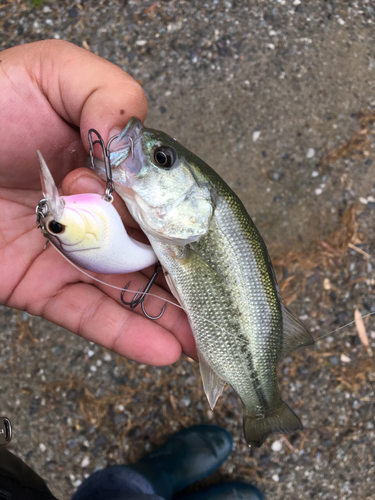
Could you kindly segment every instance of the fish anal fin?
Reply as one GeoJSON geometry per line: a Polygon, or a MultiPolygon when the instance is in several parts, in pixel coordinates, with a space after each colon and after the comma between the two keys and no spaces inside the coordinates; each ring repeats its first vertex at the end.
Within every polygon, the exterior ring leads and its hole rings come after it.
{"type": "Polygon", "coordinates": [[[280,405],[269,415],[262,418],[252,416],[250,413],[246,412],[243,423],[245,439],[248,445],[251,446],[260,447],[267,438],[270,435],[274,433],[292,433],[303,428],[301,421],[297,416],[284,401],[280,400],[280,405]]]}
{"type": "Polygon", "coordinates": [[[314,340],[310,333],[300,320],[295,317],[291,312],[285,305],[281,304],[282,309],[283,327],[283,344],[282,349],[280,355],[280,359],[289,354],[300,347],[314,344],[314,340]]]}
{"type": "Polygon", "coordinates": [[[216,374],[216,373],[210,366],[201,352],[197,348],[201,375],[204,389],[211,408],[213,410],[216,404],[217,400],[222,393],[226,382],[216,374]]]}

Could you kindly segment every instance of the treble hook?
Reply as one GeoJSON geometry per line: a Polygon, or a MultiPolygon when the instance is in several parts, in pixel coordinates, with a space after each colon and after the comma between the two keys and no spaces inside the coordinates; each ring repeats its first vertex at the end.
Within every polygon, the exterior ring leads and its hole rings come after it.
{"type": "Polygon", "coordinates": [[[159,262],[155,264],[154,274],[153,274],[142,293],[141,294],[142,286],[138,291],[130,302],[126,302],[123,297],[125,293],[129,287],[131,282],[126,285],[121,294],[121,300],[123,304],[128,305],[132,309],[136,308],[140,303],[142,310],[143,314],[149,319],[155,320],[160,318],[163,314],[166,308],[167,303],[166,301],[158,316],[150,316],[146,311],[144,306],[144,302],[145,298],[153,285],[162,269],[162,267],[159,262]]]}
{"type": "MultiPolygon", "coordinates": [[[[103,152],[103,155],[107,180],[106,185],[105,199],[110,202],[113,202],[113,198],[112,193],[115,189],[112,175],[112,170],[110,160],[110,144],[120,135],[118,134],[112,137],[108,141],[106,146],[100,134],[94,129],[89,129],[88,136],[90,147],[90,161],[92,169],[95,170],[94,155],[94,148],[95,144],[100,144],[103,152]],[[98,138],[97,140],[93,141],[92,134],[96,134],[98,138]]],[[[166,301],[158,316],[150,316],[146,311],[144,305],[144,299],[153,285],[162,269],[161,263],[157,263],[153,274],[143,292],[141,294],[142,287],[138,290],[136,294],[130,302],[126,302],[123,298],[130,284],[130,282],[126,285],[121,294],[121,300],[124,305],[129,305],[132,310],[140,304],[144,315],[149,319],[155,320],[160,318],[163,314],[166,308],[167,303],[166,301]]],[[[129,136],[132,159],[134,155],[134,144],[133,139],[129,136]]],[[[41,210],[37,214],[39,223],[42,217],[41,210]]]]}
{"type": "Polygon", "coordinates": [[[112,170],[110,162],[110,158],[109,147],[112,141],[118,137],[118,134],[110,138],[106,146],[100,134],[94,129],[90,129],[88,133],[88,137],[90,145],[90,161],[92,169],[95,169],[94,158],[94,145],[99,143],[102,148],[107,180],[106,183],[106,188],[105,197],[106,201],[113,202],[113,198],[112,193],[115,189],[113,180],[112,175],[112,170]],[[99,140],[92,141],[92,134],[96,134],[99,140]]]}

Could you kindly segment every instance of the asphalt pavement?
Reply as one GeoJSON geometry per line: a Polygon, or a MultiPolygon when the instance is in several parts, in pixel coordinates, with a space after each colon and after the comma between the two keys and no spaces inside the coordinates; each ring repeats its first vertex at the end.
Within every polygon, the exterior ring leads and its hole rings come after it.
{"type": "MultiPolygon", "coordinates": [[[[146,125],[168,132],[212,166],[239,195],[265,239],[276,268],[283,294],[291,310],[319,337],[353,320],[355,308],[363,315],[375,311],[375,2],[371,0],[345,1],[302,0],[236,1],[46,1],[7,1],[0,5],[0,49],[47,38],[66,39],[119,65],[141,83],[150,102],[146,125]]],[[[283,359],[278,368],[283,397],[300,415],[305,429],[291,436],[272,436],[261,449],[250,453],[242,437],[242,406],[229,387],[212,413],[203,394],[197,365],[185,357],[171,367],[156,368],[135,364],[39,318],[0,306],[0,361],[1,397],[0,414],[11,418],[15,435],[10,448],[45,478],[56,497],[67,500],[86,476],[108,465],[134,462],[180,428],[207,421],[225,426],[234,437],[236,447],[230,459],[207,481],[244,480],[255,483],[269,499],[375,499],[375,359],[366,351],[353,325],[283,359]]],[[[375,316],[364,321],[371,348],[375,348],[375,316]]]]}

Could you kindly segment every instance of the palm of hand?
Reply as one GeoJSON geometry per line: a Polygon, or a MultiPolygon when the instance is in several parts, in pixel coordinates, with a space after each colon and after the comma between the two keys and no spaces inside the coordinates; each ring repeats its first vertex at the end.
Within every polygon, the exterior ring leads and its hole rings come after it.
{"type": "MultiPolygon", "coordinates": [[[[67,43],[40,42],[2,52],[0,67],[0,84],[3,99],[6,104],[0,126],[2,141],[0,167],[0,303],[44,317],[80,335],[132,359],[146,363],[160,365],[171,363],[178,359],[182,346],[186,353],[195,357],[195,347],[185,315],[180,309],[169,306],[159,322],[152,322],[135,312],[127,310],[119,304],[120,292],[98,284],[74,268],[50,246],[44,251],[45,240],[36,226],[35,207],[42,196],[40,183],[36,150],[40,149],[58,186],[66,175],[76,167],[84,165],[86,155],[77,126],[85,138],[89,127],[102,128],[106,139],[116,127],[121,128],[132,114],[144,117],[146,108],[143,94],[130,77],[113,65],[67,43]],[[108,112],[113,123],[106,123],[106,117],[101,115],[104,101],[107,108],[122,109],[121,102],[128,111],[124,119],[121,112],[115,118],[108,112]],[[87,64],[90,73],[83,81],[78,81],[77,71],[87,64]],[[117,87],[123,89],[126,82],[127,90],[114,101],[113,90],[117,87]],[[54,73],[49,76],[48,69],[53,59],[54,73]],[[113,71],[113,78],[108,78],[108,71],[113,71]],[[67,65],[67,57],[72,67],[67,65]]],[[[104,187],[93,188],[94,174],[85,168],[70,173],[63,183],[64,194],[75,194],[79,192],[104,192],[104,187]]],[[[134,273],[130,276],[99,276],[102,281],[121,287],[131,279],[136,289],[148,282],[144,273],[134,273]]],[[[123,204],[116,199],[116,206],[126,224],[134,225],[123,204]]],[[[149,298],[150,313],[160,310],[161,301],[149,298]]],[[[155,293],[170,299],[170,295],[160,287],[155,287],[155,293]]]]}

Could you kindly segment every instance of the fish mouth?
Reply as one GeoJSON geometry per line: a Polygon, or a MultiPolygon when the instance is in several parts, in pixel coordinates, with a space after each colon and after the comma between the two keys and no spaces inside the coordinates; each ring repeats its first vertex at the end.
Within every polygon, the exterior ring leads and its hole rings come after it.
{"type": "MultiPolygon", "coordinates": [[[[132,117],[129,121],[125,128],[117,138],[113,140],[110,146],[110,160],[112,169],[116,169],[121,168],[130,174],[136,174],[138,169],[136,167],[136,162],[134,162],[135,156],[135,149],[141,149],[141,144],[143,128],[143,123],[137,117],[132,117]]],[[[137,151],[138,154],[141,151],[137,151]]]]}
{"type": "Polygon", "coordinates": [[[143,128],[143,124],[139,118],[135,117],[131,117],[126,126],[122,132],[117,140],[118,141],[122,140],[123,138],[127,136],[131,136],[133,139],[141,133],[143,128]]]}
{"type": "MultiPolygon", "coordinates": [[[[130,178],[136,175],[140,169],[140,162],[136,159],[142,156],[142,147],[143,123],[137,117],[132,117],[129,121],[124,129],[117,137],[113,137],[109,139],[107,147],[111,168],[112,178],[116,185],[127,185],[130,178]]],[[[107,180],[107,176],[104,161],[94,158],[94,164],[86,162],[102,179],[107,180]]]]}

